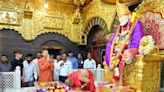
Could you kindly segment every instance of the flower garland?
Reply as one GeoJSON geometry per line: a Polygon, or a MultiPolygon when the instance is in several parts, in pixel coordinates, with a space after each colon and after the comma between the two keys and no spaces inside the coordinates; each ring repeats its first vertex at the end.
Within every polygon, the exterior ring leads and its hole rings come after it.
{"type": "Polygon", "coordinates": [[[48,83],[44,82],[46,83],[38,83],[37,91],[35,92],[71,92],[73,91],[69,90],[69,87],[62,83],[56,82],[46,82],[48,83]]]}
{"type": "Polygon", "coordinates": [[[154,46],[154,41],[151,35],[147,35],[149,36],[145,36],[141,39],[139,47],[139,54],[142,55],[147,55],[148,54],[153,50],[154,46]]]}

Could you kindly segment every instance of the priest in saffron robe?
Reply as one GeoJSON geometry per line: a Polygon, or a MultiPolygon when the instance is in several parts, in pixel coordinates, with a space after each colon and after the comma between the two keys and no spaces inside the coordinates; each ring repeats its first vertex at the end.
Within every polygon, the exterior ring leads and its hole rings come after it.
{"type": "Polygon", "coordinates": [[[81,69],[76,71],[75,71],[68,75],[68,77],[65,81],[65,84],[72,87],[72,88],[76,88],[80,89],[84,91],[94,92],[95,90],[94,81],[94,77],[92,71],[85,69],[81,69]]]}
{"type": "Polygon", "coordinates": [[[51,74],[53,74],[54,66],[51,59],[50,58],[49,53],[48,55],[48,50],[44,49],[42,52],[42,58],[40,58],[38,62],[39,68],[39,78],[38,82],[51,82],[52,80],[53,75],[51,74]]]}
{"type": "Polygon", "coordinates": [[[113,76],[113,82],[117,85],[122,84],[122,82],[120,82],[122,77],[122,74],[125,64],[130,64],[132,61],[134,57],[134,56],[138,54],[138,49],[140,41],[143,36],[143,30],[141,22],[137,19],[136,14],[137,13],[131,13],[128,8],[123,4],[122,4],[117,1],[116,4],[116,8],[117,14],[119,18],[120,25],[117,31],[115,31],[115,32],[107,43],[106,48],[106,64],[111,72],[112,71],[111,75],[113,76]]]}

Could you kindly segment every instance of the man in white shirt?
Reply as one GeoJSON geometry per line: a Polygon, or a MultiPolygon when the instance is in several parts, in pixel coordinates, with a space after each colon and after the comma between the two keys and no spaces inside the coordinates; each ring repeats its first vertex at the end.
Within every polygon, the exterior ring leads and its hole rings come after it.
{"type": "Polygon", "coordinates": [[[54,58],[54,64],[55,68],[54,66],[54,72],[53,77],[54,81],[59,81],[59,75],[60,71],[59,73],[60,69],[57,67],[59,67],[58,63],[59,63],[60,60],[61,62],[61,57],[62,56],[58,55],[57,55],[55,60],[54,58]]]}
{"type": "Polygon", "coordinates": [[[37,58],[36,58],[32,61],[35,65],[37,68],[37,73],[39,76],[39,72],[38,61],[42,56],[41,52],[38,52],[37,54],[37,58]]]}
{"type": "Polygon", "coordinates": [[[23,87],[29,87],[34,85],[34,78],[36,82],[37,78],[37,68],[35,64],[33,63],[32,62],[32,55],[31,54],[27,54],[26,59],[27,60],[23,61],[23,67],[24,65],[23,72],[23,87]]]}
{"type": "Polygon", "coordinates": [[[60,62],[59,60],[58,67],[60,69],[59,74],[59,80],[64,83],[67,78],[68,74],[70,74],[72,71],[72,66],[71,62],[67,60],[67,55],[68,54],[64,53],[62,55],[62,59],[60,62]]]}
{"type": "Polygon", "coordinates": [[[92,59],[91,54],[92,53],[88,53],[87,58],[89,58],[85,60],[84,63],[83,68],[94,69],[96,69],[96,63],[94,59],[92,59]]]}

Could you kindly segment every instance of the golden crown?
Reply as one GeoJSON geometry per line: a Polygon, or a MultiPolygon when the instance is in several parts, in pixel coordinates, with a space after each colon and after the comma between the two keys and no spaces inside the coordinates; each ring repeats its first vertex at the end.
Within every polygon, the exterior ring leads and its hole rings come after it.
{"type": "Polygon", "coordinates": [[[119,0],[117,0],[116,3],[116,8],[117,14],[119,17],[123,15],[130,14],[131,13],[127,6],[126,5],[119,2],[119,0]]]}

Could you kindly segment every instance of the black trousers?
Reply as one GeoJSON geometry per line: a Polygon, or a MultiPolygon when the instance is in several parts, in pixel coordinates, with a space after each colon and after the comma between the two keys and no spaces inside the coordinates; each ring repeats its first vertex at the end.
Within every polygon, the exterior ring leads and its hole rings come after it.
{"type": "Polygon", "coordinates": [[[67,76],[59,76],[59,81],[62,81],[60,82],[65,83],[65,81],[67,78],[67,76]]]}
{"type": "Polygon", "coordinates": [[[28,82],[22,83],[22,87],[30,87],[34,86],[34,81],[30,81],[28,82]]]}

